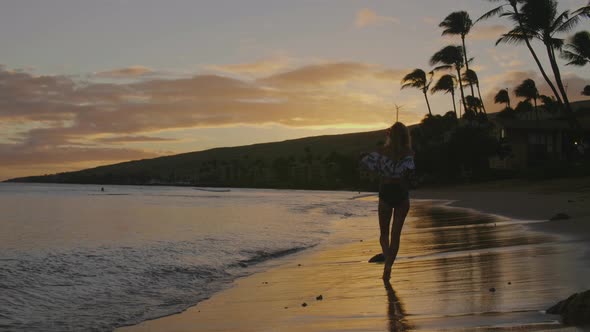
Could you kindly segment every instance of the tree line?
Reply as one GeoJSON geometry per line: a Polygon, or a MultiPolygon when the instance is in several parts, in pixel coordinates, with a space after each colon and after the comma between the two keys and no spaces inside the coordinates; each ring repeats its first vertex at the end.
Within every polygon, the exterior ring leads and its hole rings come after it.
{"type": "MultiPolygon", "coordinates": [[[[467,54],[466,39],[474,26],[480,22],[497,17],[508,21],[512,26],[511,30],[499,36],[496,45],[501,44],[526,45],[543,78],[552,92],[551,96],[539,95],[534,81],[530,78],[525,80],[514,89],[516,97],[524,97],[524,103],[519,108],[511,109],[508,90],[503,88],[496,95],[494,102],[507,104],[505,109],[509,114],[511,110],[522,111],[536,109],[537,100],[541,100],[546,106],[563,112],[571,118],[572,109],[562,77],[561,70],[557,60],[558,56],[567,61],[566,66],[586,66],[590,61],[590,33],[582,30],[567,38],[562,35],[572,32],[581,21],[590,17],[590,3],[572,12],[568,11],[559,12],[557,0],[488,0],[494,2],[502,2],[499,6],[485,13],[474,22],[466,11],[453,12],[443,19],[439,26],[443,29],[442,35],[460,36],[461,44],[445,46],[430,57],[429,64],[434,68],[428,72],[418,67],[403,77],[401,84],[401,89],[414,88],[421,90],[425,99],[429,116],[433,115],[428,98],[428,91],[432,94],[440,92],[451,95],[454,113],[457,118],[472,118],[487,114],[480,90],[480,81],[476,72],[469,67],[475,59],[467,54]],[[538,40],[543,46],[554,79],[550,78],[531,42],[538,40]],[[457,112],[456,99],[457,87],[460,94],[460,104],[464,112],[457,112]],[[446,72],[433,85],[434,75],[440,72],[446,72]],[[531,100],[535,105],[530,108],[531,100]],[[464,92],[469,87],[469,93],[464,92]]],[[[590,86],[586,86],[581,93],[590,96],[590,86]]]]}

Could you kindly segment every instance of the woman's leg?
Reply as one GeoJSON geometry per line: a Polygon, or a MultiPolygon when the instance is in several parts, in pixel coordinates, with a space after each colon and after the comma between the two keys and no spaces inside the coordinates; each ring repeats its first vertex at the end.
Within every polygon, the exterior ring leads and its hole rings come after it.
{"type": "Polygon", "coordinates": [[[379,239],[382,250],[383,255],[386,257],[389,251],[389,227],[392,215],[393,209],[389,204],[384,201],[385,200],[380,199],[378,205],[378,212],[380,231],[380,237],[379,239]]]}
{"type": "Polygon", "coordinates": [[[407,199],[394,208],[393,217],[393,222],[391,230],[391,238],[389,242],[388,250],[386,255],[386,259],[384,271],[384,279],[389,279],[392,267],[398,253],[402,228],[410,207],[409,199],[407,199]]]}

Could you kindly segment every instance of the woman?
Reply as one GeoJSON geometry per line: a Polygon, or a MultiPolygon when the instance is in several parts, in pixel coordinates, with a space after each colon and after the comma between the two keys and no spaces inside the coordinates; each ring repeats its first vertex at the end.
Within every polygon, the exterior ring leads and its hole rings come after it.
{"type": "Polygon", "coordinates": [[[391,270],[398,252],[401,233],[404,222],[410,207],[407,176],[408,172],[415,169],[413,157],[414,153],[411,148],[411,139],[408,128],[403,124],[397,121],[387,132],[386,142],[380,153],[373,153],[363,158],[362,163],[370,170],[378,172],[381,176],[378,211],[380,230],[380,242],[385,261],[383,280],[390,280],[391,270]],[[390,224],[393,215],[393,223],[390,232],[390,224]]]}

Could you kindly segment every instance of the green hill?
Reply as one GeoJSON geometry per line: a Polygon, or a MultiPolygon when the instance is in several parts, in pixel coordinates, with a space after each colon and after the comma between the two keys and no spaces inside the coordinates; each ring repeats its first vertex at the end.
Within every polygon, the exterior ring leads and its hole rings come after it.
{"type": "Polygon", "coordinates": [[[358,182],[357,160],[360,152],[374,150],[378,144],[383,142],[384,131],[373,131],[360,133],[311,137],[277,142],[225,148],[216,148],[208,150],[142,160],[137,160],[77,171],[50,175],[25,177],[8,180],[7,182],[37,182],[99,184],[129,184],[140,185],[159,184],[207,186],[312,188],[339,188],[354,187],[358,182]]]}

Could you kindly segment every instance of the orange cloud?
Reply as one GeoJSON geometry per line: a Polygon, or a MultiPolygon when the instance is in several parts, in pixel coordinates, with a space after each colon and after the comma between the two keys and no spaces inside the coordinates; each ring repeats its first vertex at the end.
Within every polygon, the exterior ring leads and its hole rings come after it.
{"type": "Polygon", "coordinates": [[[382,16],[378,15],[376,12],[367,8],[363,8],[357,12],[355,22],[355,26],[358,28],[363,28],[371,25],[375,25],[387,23],[394,24],[400,24],[399,19],[395,18],[396,17],[382,16]]]}
{"type": "Polygon", "coordinates": [[[289,66],[290,60],[286,57],[277,57],[277,58],[255,61],[257,62],[235,64],[217,65],[208,66],[205,68],[224,73],[236,74],[241,75],[269,75],[275,73],[280,70],[284,69],[289,66]]]}
{"type": "MultiPolygon", "coordinates": [[[[77,82],[67,76],[35,76],[29,73],[0,70],[0,119],[4,126],[17,123],[19,128],[0,134],[0,157],[4,165],[19,165],[67,163],[72,164],[94,161],[118,161],[155,156],[160,153],[120,147],[133,142],[160,142],[168,139],[149,136],[148,134],[165,130],[244,125],[277,124],[299,128],[311,127],[364,126],[369,127],[389,121],[391,117],[390,95],[392,86],[397,87],[404,70],[391,69],[376,65],[351,62],[339,62],[305,66],[252,81],[213,75],[199,75],[189,78],[164,79],[154,78],[124,83],[77,82]]],[[[403,118],[410,122],[418,121],[423,115],[408,111],[403,118]]]]}
{"type": "Polygon", "coordinates": [[[475,40],[494,40],[500,39],[501,35],[509,31],[508,27],[501,25],[486,25],[488,26],[475,25],[473,29],[469,34],[468,38],[475,40]]]}
{"type": "Polygon", "coordinates": [[[106,71],[98,72],[93,75],[103,78],[134,78],[147,75],[153,73],[152,69],[142,66],[130,66],[130,67],[115,69],[106,71]]]}
{"type": "Polygon", "coordinates": [[[178,141],[175,139],[158,137],[144,136],[141,135],[137,136],[132,136],[126,135],[124,136],[102,137],[96,139],[97,141],[105,143],[109,143],[118,144],[122,143],[141,142],[171,142],[178,141]]]}

